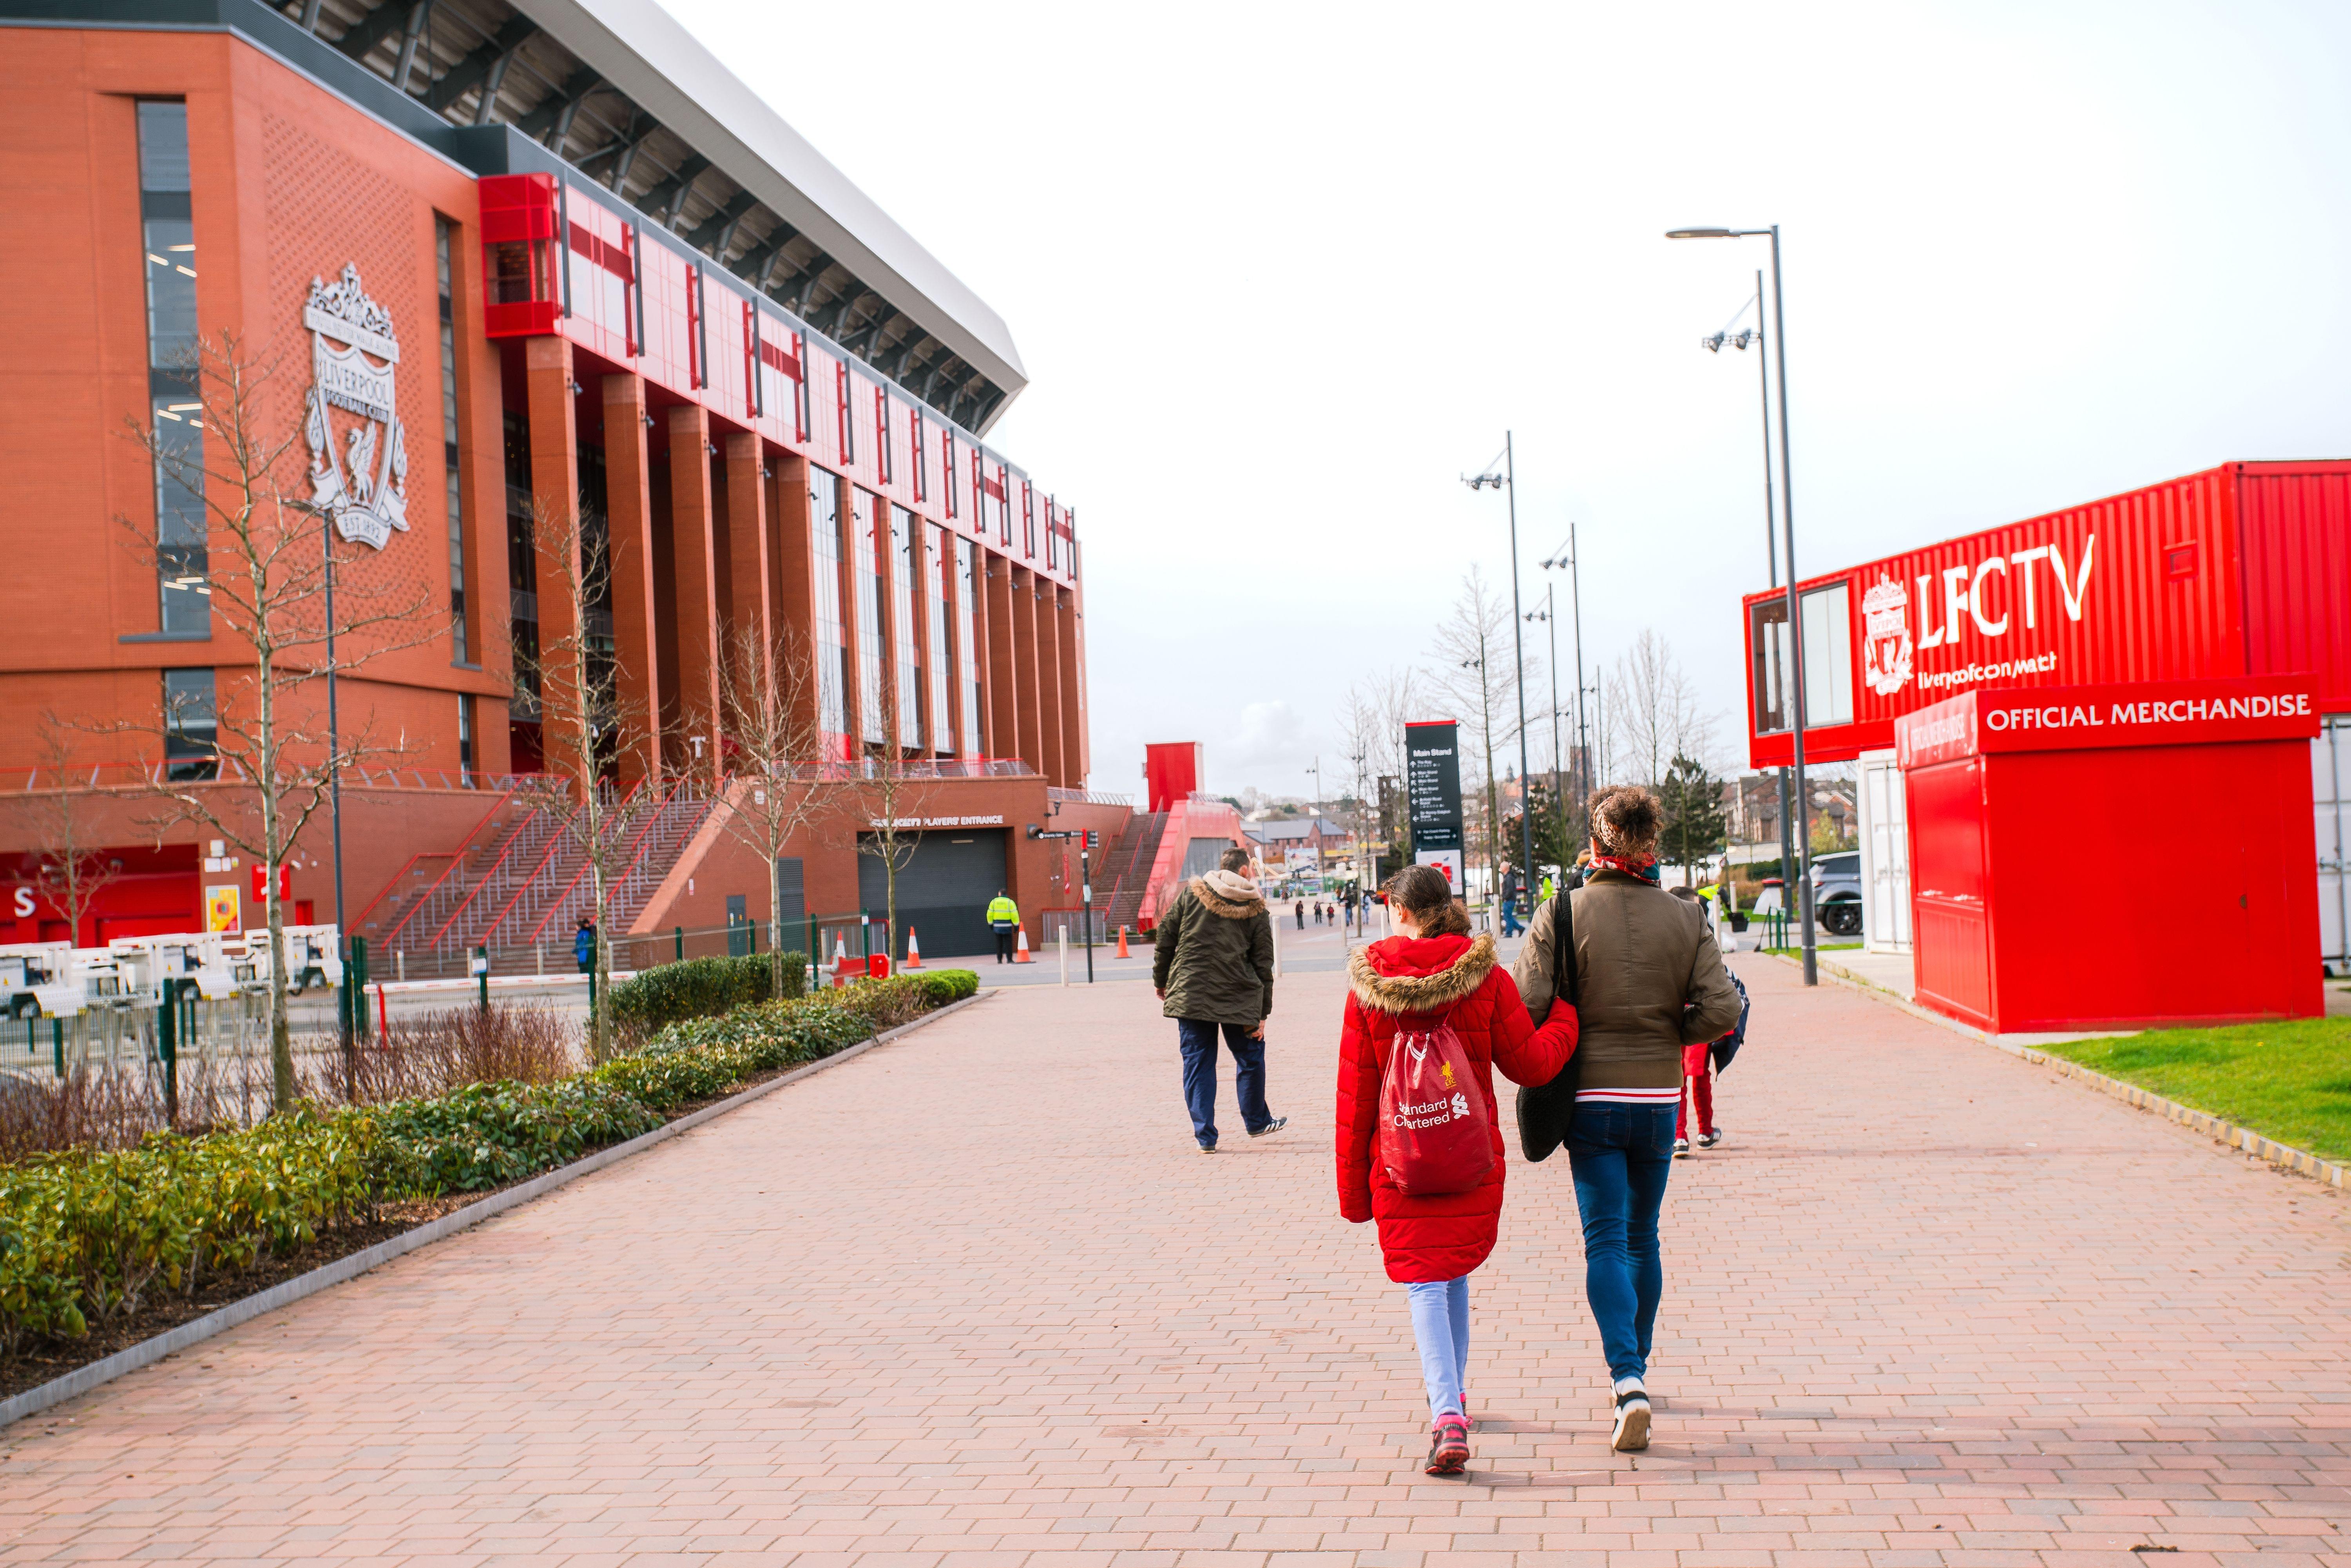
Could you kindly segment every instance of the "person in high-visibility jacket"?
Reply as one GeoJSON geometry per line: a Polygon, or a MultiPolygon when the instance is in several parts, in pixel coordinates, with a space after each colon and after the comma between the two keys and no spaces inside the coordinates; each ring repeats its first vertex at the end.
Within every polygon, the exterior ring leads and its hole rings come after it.
{"type": "Polygon", "coordinates": [[[1002,964],[1012,961],[1020,921],[1019,911],[1016,902],[1008,897],[1005,890],[1000,889],[988,904],[986,918],[995,933],[998,963],[1002,964]]]}

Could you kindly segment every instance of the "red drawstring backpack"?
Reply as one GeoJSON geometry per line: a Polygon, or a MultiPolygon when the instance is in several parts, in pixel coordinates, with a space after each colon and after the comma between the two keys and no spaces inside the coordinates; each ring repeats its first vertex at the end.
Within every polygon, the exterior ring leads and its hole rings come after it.
{"type": "Polygon", "coordinates": [[[1481,1184],[1493,1166],[1492,1133],[1489,1114],[1463,1040],[1445,1019],[1426,1027],[1402,1020],[1394,1040],[1379,1097],[1378,1159],[1396,1188],[1409,1197],[1466,1193],[1481,1184]]]}

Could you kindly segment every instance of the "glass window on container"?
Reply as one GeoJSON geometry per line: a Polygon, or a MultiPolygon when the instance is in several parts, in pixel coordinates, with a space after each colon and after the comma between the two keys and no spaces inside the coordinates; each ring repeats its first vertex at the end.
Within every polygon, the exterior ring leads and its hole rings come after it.
{"type": "Polygon", "coordinates": [[[842,610],[841,479],[829,471],[810,467],[811,586],[813,601],[814,669],[811,673],[817,687],[820,727],[826,732],[845,737],[852,732],[845,697],[850,689],[847,643],[842,610]]]}
{"type": "Polygon", "coordinates": [[[891,627],[895,682],[894,685],[895,735],[901,748],[921,748],[926,696],[920,668],[919,627],[915,618],[921,595],[920,572],[921,525],[913,512],[892,505],[890,544],[891,627]]]}
{"type": "Polygon", "coordinates": [[[982,704],[982,665],[975,638],[975,609],[980,591],[980,546],[975,539],[956,538],[951,541],[957,556],[956,607],[956,646],[959,651],[963,756],[973,758],[984,755],[980,717],[982,704]]]}
{"type": "Polygon", "coordinates": [[[852,509],[849,537],[853,580],[857,586],[860,739],[870,745],[882,745],[887,735],[883,712],[884,648],[888,548],[882,507],[869,491],[852,486],[852,509]]]}
{"type": "Polygon", "coordinates": [[[202,637],[211,631],[202,400],[197,359],[196,252],[192,222],[190,163],[185,106],[180,102],[145,101],[137,106],[143,261],[157,531],[155,545],[161,631],[202,637]]]}
{"type": "Polygon", "coordinates": [[[942,527],[925,524],[929,550],[925,564],[931,591],[927,597],[930,650],[927,690],[932,748],[940,755],[953,757],[954,674],[964,646],[955,636],[953,608],[956,596],[953,537],[942,527]]]}
{"type": "Polygon", "coordinates": [[[1841,582],[1802,592],[1800,601],[1803,622],[1804,716],[1807,729],[1851,723],[1853,718],[1853,670],[1850,620],[1847,584],[1841,582]]]}

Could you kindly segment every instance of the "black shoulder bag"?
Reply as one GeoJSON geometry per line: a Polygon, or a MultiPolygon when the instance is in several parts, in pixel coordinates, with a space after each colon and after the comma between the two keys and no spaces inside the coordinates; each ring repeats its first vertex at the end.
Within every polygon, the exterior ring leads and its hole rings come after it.
{"type": "MultiPolygon", "coordinates": [[[[1576,1096],[1582,1056],[1580,1046],[1552,1080],[1541,1086],[1521,1086],[1516,1092],[1515,1107],[1522,1155],[1531,1163],[1541,1163],[1564,1141],[1576,1096]]],[[[1554,922],[1552,971],[1554,1000],[1580,1006],[1580,982],[1573,937],[1571,891],[1563,888],[1553,895],[1552,909],[1554,922]]]]}

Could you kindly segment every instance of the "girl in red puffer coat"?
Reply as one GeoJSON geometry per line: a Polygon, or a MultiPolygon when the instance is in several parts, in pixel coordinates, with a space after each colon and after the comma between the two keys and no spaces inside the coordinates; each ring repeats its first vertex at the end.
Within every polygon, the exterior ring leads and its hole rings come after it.
{"type": "Polygon", "coordinates": [[[1426,865],[1404,869],[1387,885],[1388,903],[1399,935],[1351,953],[1352,993],[1346,1004],[1337,1088],[1337,1180],[1342,1213],[1352,1223],[1375,1219],[1388,1277],[1405,1285],[1433,1418],[1427,1474],[1458,1474],[1468,1459],[1468,1422],[1463,1393],[1468,1340],[1468,1275],[1488,1258],[1496,1241],[1504,1186],[1503,1139],[1490,1069],[1520,1084],[1544,1084],[1558,1074],[1574,1050],[1578,1025],[1573,1008],[1556,1002],[1540,1029],[1530,1017],[1510,974],[1499,967],[1493,937],[1468,936],[1468,920],[1443,873],[1426,865]],[[1399,1026],[1432,1027],[1447,1022],[1463,1040],[1491,1131],[1493,1166],[1479,1186],[1462,1193],[1416,1197],[1401,1192],[1375,1158],[1382,1082],[1399,1026]]]}

